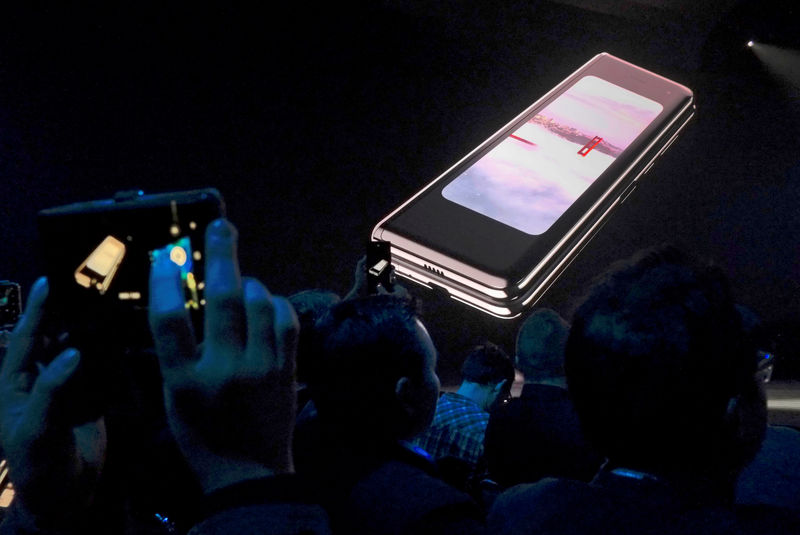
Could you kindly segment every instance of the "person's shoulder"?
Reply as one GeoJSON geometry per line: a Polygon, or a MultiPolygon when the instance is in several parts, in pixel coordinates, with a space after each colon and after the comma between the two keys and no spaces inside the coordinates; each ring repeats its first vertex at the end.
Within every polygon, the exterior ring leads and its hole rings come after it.
{"type": "Polygon", "coordinates": [[[511,487],[500,494],[494,502],[488,516],[488,523],[492,532],[517,533],[523,534],[536,531],[536,527],[547,524],[548,518],[559,517],[566,513],[574,512],[576,504],[584,501],[591,502],[595,497],[595,490],[586,483],[574,480],[557,478],[545,478],[533,483],[522,484],[511,487]]]}
{"type": "Polygon", "coordinates": [[[483,523],[483,514],[477,503],[467,494],[451,486],[418,465],[400,460],[392,460],[386,462],[357,483],[351,492],[350,501],[353,522],[358,526],[370,528],[374,533],[385,532],[388,525],[396,525],[398,532],[404,532],[403,526],[423,526],[431,519],[435,519],[437,524],[450,519],[461,522],[463,518],[479,524],[483,523]]]}
{"type": "Polygon", "coordinates": [[[737,505],[735,510],[737,519],[745,532],[759,533],[764,535],[779,534],[795,534],[800,533],[800,511],[783,507],[758,504],[760,505],[737,505]]]}
{"type": "Polygon", "coordinates": [[[212,492],[205,497],[197,513],[196,524],[189,533],[193,535],[203,535],[254,532],[262,532],[267,529],[276,534],[304,532],[311,534],[330,534],[328,515],[311,494],[308,481],[301,477],[293,474],[280,475],[243,481],[212,492]]]}
{"type": "Polygon", "coordinates": [[[228,535],[232,533],[263,533],[292,535],[299,533],[306,533],[316,535],[327,535],[331,533],[327,514],[321,506],[311,504],[289,503],[269,503],[245,505],[217,512],[194,526],[187,535],[228,535]]]}
{"type": "Polygon", "coordinates": [[[778,425],[769,425],[766,432],[765,441],[767,445],[771,446],[776,450],[784,450],[791,447],[792,454],[800,449],[800,429],[794,427],[778,425]]]}
{"type": "Polygon", "coordinates": [[[462,409],[465,407],[473,408],[471,407],[479,408],[475,402],[469,398],[456,392],[445,392],[439,397],[437,406],[444,408],[455,408],[462,409]]]}
{"type": "Polygon", "coordinates": [[[467,397],[454,393],[445,393],[440,398],[434,419],[434,425],[462,425],[477,424],[483,427],[488,423],[489,417],[489,413],[484,410],[474,401],[467,397]]]}
{"type": "Polygon", "coordinates": [[[455,488],[416,464],[407,462],[403,460],[391,460],[383,464],[357,484],[356,493],[364,492],[373,497],[380,495],[391,500],[403,500],[423,506],[427,504],[432,507],[460,502],[473,502],[470,496],[455,488]]]}
{"type": "Polygon", "coordinates": [[[800,483],[800,465],[797,460],[800,456],[800,431],[791,427],[770,425],[767,429],[766,436],[758,453],[748,466],[743,469],[739,477],[736,490],[736,502],[742,504],[770,504],[775,506],[792,508],[800,510],[800,494],[796,491],[800,483]]]}
{"type": "Polygon", "coordinates": [[[547,477],[533,483],[526,483],[513,486],[501,493],[495,503],[495,507],[514,507],[519,503],[524,502],[528,503],[541,499],[551,500],[555,495],[569,495],[592,494],[594,491],[590,485],[584,482],[565,478],[551,478],[547,477]]]}

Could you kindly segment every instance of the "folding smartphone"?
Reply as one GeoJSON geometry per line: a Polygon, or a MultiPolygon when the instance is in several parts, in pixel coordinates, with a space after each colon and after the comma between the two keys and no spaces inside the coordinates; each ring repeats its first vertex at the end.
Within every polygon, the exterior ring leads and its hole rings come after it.
{"type": "Polygon", "coordinates": [[[443,288],[453,298],[499,318],[514,318],[536,303],[633,189],[659,156],[665,152],[694,114],[694,96],[688,88],[603,52],[584,65],[375,226],[371,239],[391,242],[392,262],[398,275],[430,288],[443,288]]]}

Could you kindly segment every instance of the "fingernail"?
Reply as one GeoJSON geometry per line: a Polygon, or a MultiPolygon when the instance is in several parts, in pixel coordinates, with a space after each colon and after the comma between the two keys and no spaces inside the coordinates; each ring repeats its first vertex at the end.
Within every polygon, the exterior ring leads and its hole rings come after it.
{"type": "Polygon", "coordinates": [[[171,265],[175,264],[169,259],[169,251],[167,247],[155,250],[153,266],[160,270],[168,269],[171,265]]]}
{"type": "Polygon", "coordinates": [[[292,305],[287,299],[275,295],[272,300],[275,313],[275,324],[288,323],[297,323],[297,318],[296,313],[292,305]]]}
{"type": "Polygon", "coordinates": [[[263,300],[269,298],[269,293],[262,284],[253,279],[245,279],[244,284],[245,299],[249,301],[263,300]]]}
{"type": "Polygon", "coordinates": [[[52,365],[56,367],[59,373],[69,373],[74,369],[79,361],[80,354],[75,348],[68,348],[55,359],[52,365]]]}
{"type": "Polygon", "coordinates": [[[219,218],[212,222],[209,227],[212,232],[216,235],[220,237],[229,237],[234,235],[235,229],[231,223],[227,219],[219,218]]]}
{"type": "Polygon", "coordinates": [[[42,276],[42,277],[37,278],[34,284],[31,289],[31,294],[38,291],[42,291],[47,289],[48,282],[46,277],[42,276]]]}
{"type": "Polygon", "coordinates": [[[39,277],[32,286],[28,298],[28,305],[43,303],[49,292],[48,282],[46,277],[39,277]]]}

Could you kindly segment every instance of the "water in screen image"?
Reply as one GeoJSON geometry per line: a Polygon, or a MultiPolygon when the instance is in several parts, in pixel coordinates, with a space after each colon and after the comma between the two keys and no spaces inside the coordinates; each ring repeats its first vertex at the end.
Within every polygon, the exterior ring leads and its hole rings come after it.
{"type": "Polygon", "coordinates": [[[661,104],[597,77],[585,76],[481,158],[443,189],[442,194],[446,199],[531,235],[537,235],[546,231],[567,209],[614,161],[663,109],[661,104]]]}

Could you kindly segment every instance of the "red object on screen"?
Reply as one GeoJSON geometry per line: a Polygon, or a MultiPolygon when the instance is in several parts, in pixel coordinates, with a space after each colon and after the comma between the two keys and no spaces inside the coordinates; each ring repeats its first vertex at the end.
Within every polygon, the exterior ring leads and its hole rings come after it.
{"type": "Polygon", "coordinates": [[[596,136],[591,140],[578,151],[578,154],[584,157],[595,147],[604,140],[600,136],[596,136]]]}

